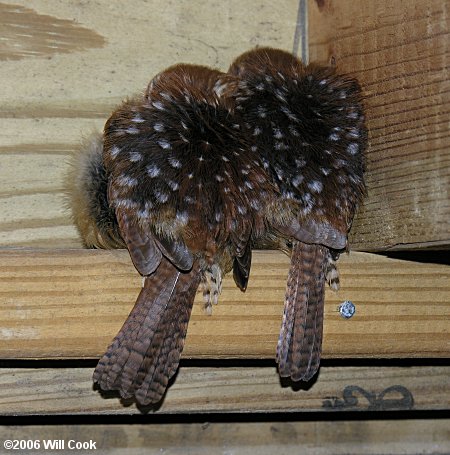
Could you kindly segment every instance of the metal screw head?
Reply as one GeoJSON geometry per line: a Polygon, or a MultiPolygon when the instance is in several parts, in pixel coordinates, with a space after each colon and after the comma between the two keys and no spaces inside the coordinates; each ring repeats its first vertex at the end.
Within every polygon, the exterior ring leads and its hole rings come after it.
{"type": "Polygon", "coordinates": [[[342,303],[341,303],[339,307],[339,311],[341,315],[343,318],[348,319],[352,317],[355,313],[356,309],[354,304],[351,301],[347,300],[342,303]]]}

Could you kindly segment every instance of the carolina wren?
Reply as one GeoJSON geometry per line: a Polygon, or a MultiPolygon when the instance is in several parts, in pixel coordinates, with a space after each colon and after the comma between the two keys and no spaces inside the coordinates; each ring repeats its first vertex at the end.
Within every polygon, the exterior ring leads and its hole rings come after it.
{"type": "MultiPolygon", "coordinates": [[[[207,308],[217,302],[223,274],[233,268],[236,281],[242,290],[246,288],[251,258],[250,247],[252,239],[259,237],[264,233],[266,209],[274,198],[274,188],[257,155],[247,148],[241,126],[234,119],[234,92],[238,86],[235,78],[205,67],[185,64],[173,66],[154,77],[144,94],[124,102],[111,116],[104,127],[103,148],[99,137],[94,141],[96,152],[102,147],[104,176],[98,180],[107,196],[104,207],[113,226],[114,239],[125,244],[136,268],[145,277],[143,287],[128,318],[96,367],[93,378],[103,390],[118,390],[123,398],[134,397],[141,404],[156,403],[162,398],[170,378],[177,370],[197,287],[202,286],[207,308]]],[[[103,240],[107,234],[101,228],[99,235],[103,240]]],[[[96,226],[98,219],[90,215],[96,226]]]]}
{"type": "Polygon", "coordinates": [[[92,134],[83,141],[79,149],[70,157],[69,170],[66,181],[66,190],[67,202],[71,212],[73,220],[79,232],[85,247],[90,248],[121,248],[125,246],[120,234],[116,217],[114,211],[109,205],[107,198],[107,177],[103,162],[103,135],[97,132],[92,134]]]}
{"type": "Polygon", "coordinates": [[[264,166],[281,195],[276,210],[284,215],[273,221],[267,233],[269,243],[276,244],[277,239],[292,239],[291,265],[288,275],[284,311],[276,357],[280,376],[308,382],[318,370],[321,352],[324,303],[324,282],[328,281],[332,288],[338,289],[339,280],[334,261],[339,252],[347,248],[347,237],[355,212],[365,193],[364,174],[364,152],[367,142],[360,88],[356,80],[335,74],[334,69],[312,65],[306,66],[288,52],[270,48],[259,48],[245,53],[236,59],[228,71],[240,80],[236,95],[236,110],[239,114],[252,151],[259,154],[264,166]]]}

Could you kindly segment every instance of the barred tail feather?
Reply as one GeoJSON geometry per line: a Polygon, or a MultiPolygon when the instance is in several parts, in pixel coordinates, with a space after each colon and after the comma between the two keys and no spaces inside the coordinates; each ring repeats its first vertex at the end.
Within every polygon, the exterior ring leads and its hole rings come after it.
{"type": "Polygon", "coordinates": [[[327,249],[319,245],[307,244],[300,242],[295,242],[293,246],[290,269],[288,277],[283,320],[277,350],[277,360],[280,377],[290,377],[295,381],[309,381],[319,369],[322,343],[324,302],[324,271],[327,249]]]}
{"type": "Polygon", "coordinates": [[[167,387],[169,379],[176,373],[184,346],[188,325],[196,292],[200,282],[201,273],[196,268],[195,276],[190,273],[181,273],[178,280],[176,292],[168,304],[163,316],[162,327],[162,339],[158,350],[152,346],[152,351],[148,350],[136,377],[136,391],[135,395],[138,402],[144,405],[160,401],[167,387]]]}
{"type": "Polygon", "coordinates": [[[193,303],[201,276],[196,262],[189,273],[182,273],[163,257],[160,265],[154,273],[146,278],[135,305],[126,321],[95,369],[93,379],[104,390],[118,390],[123,398],[135,397],[140,404],[156,403],[162,398],[170,378],[176,371],[184,344],[188,324],[193,303]]]}

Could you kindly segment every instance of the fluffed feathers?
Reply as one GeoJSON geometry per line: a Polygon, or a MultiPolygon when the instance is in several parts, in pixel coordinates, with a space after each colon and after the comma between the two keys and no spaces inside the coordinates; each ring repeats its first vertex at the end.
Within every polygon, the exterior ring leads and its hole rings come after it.
{"type": "Polygon", "coordinates": [[[65,191],[68,204],[74,222],[86,247],[91,248],[124,248],[124,242],[120,234],[114,210],[110,208],[107,198],[107,177],[103,162],[103,136],[99,133],[94,133],[83,141],[79,149],[70,157],[69,170],[65,183],[65,191]]]}
{"type": "Polygon", "coordinates": [[[245,138],[233,118],[234,100],[223,95],[235,84],[234,79],[219,72],[192,65],[179,65],[164,72],[153,80],[145,97],[131,100],[119,108],[105,125],[104,163],[109,175],[109,199],[117,214],[126,213],[134,226],[144,232],[151,231],[154,238],[165,245],[174,240],[178,242],[177,257],[173,257],[175,264],[183,268],[179,260],[191,252],[211,250],[209,254],[219,253],[225,269],[229,269],[234,256],[242,256],[252,235],[264,229],[264,221],[260,211],[272,189],[256,155],[245,151],[245,138]]]}
{"type": "Polygon", "coordinates": [[[342,249],[355,212],[365,193],[363,173],[365,168],[364,151],[367,145],[367,131],[365,126],[360,87],[356,80],[336,74],[334,68],[306,65],[287,52],[269,48],[259,48],[243,54],[231,66],[229,72],[240,77],[236,109],[241,115],[254,149],[259,153],[266,169],[281,192],[282,212],[288,211],[288,221],[275,227],[289,235],[307,243],[319,243],[335,249],[342,249]]]}

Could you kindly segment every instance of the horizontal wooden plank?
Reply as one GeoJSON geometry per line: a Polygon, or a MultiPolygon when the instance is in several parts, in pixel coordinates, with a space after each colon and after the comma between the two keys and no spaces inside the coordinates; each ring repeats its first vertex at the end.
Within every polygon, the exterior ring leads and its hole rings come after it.
{"type": "MultiPolygon", "coordinates": [[[[141,285],[141,278],[132,266],[127,251],[0,249],[0,358],[96,358],[100,356],[122,324],[133,305],[141,285]]],[[[323,357],[448,357],[450,348],[450,266],[420,263],[392,259],[367,253],[353,253],[339,260],[342,286],[338,294],[327,290],[326,299],[323,357]],[[338,312],[338,305],[345,300],[352,300],[356,306],[355,317],[345,321],[338,312]]],[[[229,275],[225,277],[219,305],[214,307],[212,317],[203,312],[202,296],[198,293],[189,327],[184,357],[234,357],[273,358],[280,326],[289,258],[282,253],[270,251],[255,251],[251,276],[247,293],[240,292],[229,275]]]]}
{"type": "MultiPolygon", "coordinates": [[[[227,455],[231,454],[250,455],[257,453],[261,455],[291,455],[296,453],[319,455],[447,455],[450,451],[450,419],[435,420],[416,419],[412,420],[378,420],[374,421],[362,420],[281,422],[277,421],[253,422],[184,423],[159,425],[145,424],[125,425],[127,424],[4,426],[0,428],[0,440],[64,440],[66,451],[70,440],[78,442],[89,441],[96,443],[96,450],[81,452],[92,454],[99,453],[118,454],[131,453],[135,455],[147,454],[194,455],[227,455]]],[[[34,453],[45,453],[41,450],[34,453]]],[[[55,450],[55,454],[63,452],[55,450]]]]}
{"type": "Polygon", "coordinates": [[[450,248],[450,121],[450,80],[448,72],[450,57],[448,42],[450,31],[450,3],[440,0],[420,0],[406,1],[374,0],[362,3],[351,0],[319,1],[309,0],[309,28],[310,60],[326,62],[334,61],[341,72],[357,77],[363,87],[369,133],[368,170],[367,175],[368,197],[354,222],[351,240],[353,248],[367,251],[432,247],[436,248],[450,248]]]}
{"type": "Polygon", "coordinates": [[[104,396],[92,388],[92,368],[0,368],[0,415],[103,414],[138,414],[152,409],[165,414],[276,412],[307,412],[443,410],[450,410],[450,366],[384,367],[322,367],[316,382],[308,387],[297,389],[281,384],[275,367],[186,367],[182,366],[159,408],[138,408],[129,402],[121,403],[117,395],[110,393],[104,396]]]}

